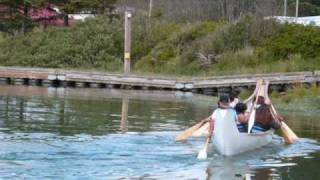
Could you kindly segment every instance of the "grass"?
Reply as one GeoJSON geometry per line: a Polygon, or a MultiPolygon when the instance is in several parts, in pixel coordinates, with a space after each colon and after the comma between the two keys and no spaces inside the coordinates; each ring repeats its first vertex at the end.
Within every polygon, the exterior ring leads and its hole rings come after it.
{"type": "MultiPolygon", "coordinates": [[[[276,107],[278,109],[288,111],[306,112],[314,114],[315,113],[320,113],[320,87],[315,84],[312,84],[311,87],[305,87],[304,85],[300,84],[296,84],[285,92],[280,93],[276,91],[272,91],[270,95],[269,95],[273,103],[276,107]]],[[[252,92],[247,90],[241,92],[239,96],[241,100],[244,100],[250,96],[252,92]]]]}

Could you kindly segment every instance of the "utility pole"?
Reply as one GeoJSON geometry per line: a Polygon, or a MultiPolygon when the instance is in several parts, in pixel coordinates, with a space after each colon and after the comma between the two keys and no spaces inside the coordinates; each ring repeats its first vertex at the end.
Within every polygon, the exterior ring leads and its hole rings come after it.
{"type": "Polygon", "coordinates": [[[124,26],[125,30],[124,47],[124,73],[126,74],[130,73],[131,67],[131,48],[131,23],[132,13],[130,11],[126,11],[125,14],[125,22],[124,26]]]}
{"type": "Polygon", "coordinates": [[[287,14],[287,0],[284,0],[284,15],[286,18],[287,14]]]}
{"type": "Polygon", "coordinates": [[[299,4],[299,0],[296,0],[296,22],[298,18],[299,4]]]}
{"type": "Polygon", "coordinates": [[[149,0],[149,15],[148,13],[149,21],[152,15],[153,5],[153,0],[149,0]]]}

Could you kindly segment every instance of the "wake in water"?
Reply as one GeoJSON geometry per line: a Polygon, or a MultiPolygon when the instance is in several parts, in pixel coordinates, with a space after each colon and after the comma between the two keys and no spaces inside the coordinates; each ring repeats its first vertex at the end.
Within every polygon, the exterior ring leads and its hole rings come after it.
{"type": "Polygon", "coordinates": [[[218,154],[215,149],[211,149],[208,160],[206,161],[199,161],[196,157],[198,151],[202,148],[203,140],[198,139],[194,139],[181,143],[177,143],[173,140],[178,133],[174,132],[149,132],[145,133],[137,132],[133,132],[125,134],[111,134],[103,136],[94,136],[86,134],[81,134],[70,136],[61,136],[49,133],[37,133],[1,132],[0,137],[2,144],[0,150],[0,176],[6,178],[38,178],[62,179],[77,178],[109,179],[130,178],[183,179],[198,178],[203,179],[207,177],[214,179],[229,179],[249,177],[251,176],[258,177],[262,174],[271,177],[276,177],[283,173],[284,169],[293,168],[300,164],[302,159],[313,161],[315,153],[320,152],[320,144],[316,141],[308,139],[300,139],[297,143],[288,146],[284,145],[281,138],[276,136],[271,144],[263,148],[235,156],[225,157],[218,154]]]}

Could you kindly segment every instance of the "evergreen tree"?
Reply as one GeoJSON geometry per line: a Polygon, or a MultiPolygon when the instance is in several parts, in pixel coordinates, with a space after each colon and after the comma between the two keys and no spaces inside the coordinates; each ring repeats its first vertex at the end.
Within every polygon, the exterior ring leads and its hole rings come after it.
{"type": "Polygon", "coordinates": [[[13,35],[19,32],[26,32],[26,30],[34,24],[28,15],[29,10],[32,8],[36,9],[45,7],[51,4],[58,6],[63,14],[65,25],[68,26],[68,14],[77,13],[107,14],[112,15],[112,11],[116,2],[116,0],[0,0],[0,31],[3,31],[13,35]]]}

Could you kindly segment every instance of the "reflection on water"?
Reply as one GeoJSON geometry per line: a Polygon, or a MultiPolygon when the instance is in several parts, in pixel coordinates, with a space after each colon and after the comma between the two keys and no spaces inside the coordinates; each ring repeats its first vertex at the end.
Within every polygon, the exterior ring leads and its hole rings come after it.
{"type": "Polygon", "coordinates": [[[122,111],[121,118],[121,131],[122,133],[126,133],[128,130],[128,121],[127,123],[128,119],[128,115],[129,99],[127,98],[123,98],[122,101],[122,108],[121,113],[122,111]]]}
{"type": "Polygon", "coordinates": [[[289,126],[300,136],[304,137],[296,144],[287,146],[283,145],[282,138],[275,135],[273,142],[264,148],[231,157],[226,157],[218,155],[215,149],[211,149],[209,159],[205,161],[196,160],[197,153],[203,147],[204,139],[193,139],[178,144],[174,140],[176,135],[182,130],[207,116],[212,110],[211,104],[216,101],[214,98],[173,92],[123,91],[96,89],[70,89],[15,86],[0,86],[0,177],[6,179],[119,179],[124,178],[159,179],[299,179],[316,179],[320,174],[317,169],[320,164],[320,146],[318,141],[320,137],[320,127],[319,116],[289,112],[281,112],[287,117],[289,126]]]}
{"type": "Polygon", "coordinates": [[[187,127],[194,122],[193,118],[198,119],[209,113],[210,109],[196,108],[197,104],[193,103],[191,99],[173,93],[163,92],[135,92],[123,91],[92,89],[52,89],[32,87],[23,87],[5,86],[5,88],[0,90],[0,110],[1,126],[9,128],[12,130],[35,131],[56,132],[66,135],[69,134],[86,133],[95,135],[131,131],[131,132],[142,131],[179,130],[182,125],[187,127]]]}

